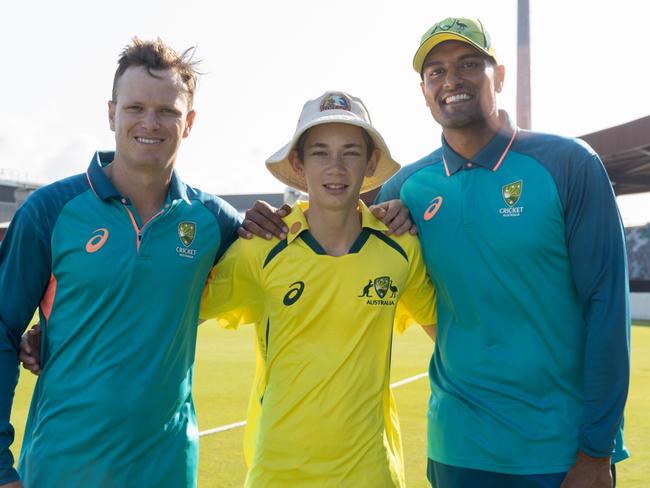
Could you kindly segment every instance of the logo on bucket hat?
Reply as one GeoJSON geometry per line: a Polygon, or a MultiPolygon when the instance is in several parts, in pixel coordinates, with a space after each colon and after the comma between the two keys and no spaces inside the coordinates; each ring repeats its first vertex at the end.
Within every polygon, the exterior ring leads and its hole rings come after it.
{"type": "Polygon", "coordinates": [[[338,92],[334,92],[329,94],[323,98],[320,107],[321,112],[328,110],[340,110],[351,111],[351,103],[349,98],[343,93],[338,92]]]}

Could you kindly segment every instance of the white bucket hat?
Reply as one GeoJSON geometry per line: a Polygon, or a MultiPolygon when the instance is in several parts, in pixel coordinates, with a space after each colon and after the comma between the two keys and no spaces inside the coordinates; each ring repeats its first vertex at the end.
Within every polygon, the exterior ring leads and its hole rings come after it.
{"type": "Polygon", "coordinates": [[[357,126],[365,130],[372,139],[376,148],[382,153],[373,176],[364,178],[361,188],[361,193],[367,192],[380,186],[399,170],[400,165],[392,159],[390,152],[383,138],[371,124],[369,113],[361,100],[344,92],[334,91],[328,91],[316,99],[310,100],[304,104],[294,135],[291,141],[266,160],[266,166],[273,176],[287,185],[307,193],[307,187],[305,179],[295,173],[288,159],[288,155],[294,148],[302,134],[314,126],[330,123],[343,123],[357,126]]]}

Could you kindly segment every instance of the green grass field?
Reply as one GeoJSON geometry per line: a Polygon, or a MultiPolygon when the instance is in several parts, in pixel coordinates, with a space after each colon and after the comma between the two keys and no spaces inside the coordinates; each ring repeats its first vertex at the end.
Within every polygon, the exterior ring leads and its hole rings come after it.
{"type": "MultiPolygon", "coordinates": [[[[234,332],[219,329],[214,322],[206,322],[200,326],[194,389],[200,429],[204,430],[244,420],[249,390],[254,371],[252,327],[234,332]]],[[[633,456],[618,467],[619,488],[644,488],[650,485],[650,384],[650,327],[634,326],[632,333],[632,355],[633,369],[631,390],[626,413],[626,442],[633,456]]],[[[420,379],[396,389],[395,394],[400,416],[405,455],[407,483],[409,487],[417,488],[429,486],[425,479],[426,409],[428,385],[426,379],[420,379]]],[[[243,428],[237,428],[226,432],[201,437],[200,474],[199,487],[242,487],[245,471],[242,450],[243,428]]],[[[411,328],[395,341],[392,381],[397,381],[426,371],[431,347],[430,341],[419,328],[411,328]]],[[[22,373],[14,404],[12,421],[17,431],[13,451],[18,453],[34,380],[31,374],[22,373]]]]}

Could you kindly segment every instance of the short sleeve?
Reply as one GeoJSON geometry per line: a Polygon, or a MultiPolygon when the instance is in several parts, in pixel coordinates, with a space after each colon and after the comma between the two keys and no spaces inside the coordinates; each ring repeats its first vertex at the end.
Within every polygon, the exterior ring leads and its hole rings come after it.
{"type": "Polygon", "coordinates": [[[236,328],[241,325],[259,322],[262,318],[265,306],[261,280],[261,260],[255,238],[251,241],[241,239],[234,242],[223,256],[211,270],[203,292],[200,313],[202,319],[216,319],[223,328],[236,328]]]}
{"type": "Polygon", "coordinates": [[[414,323],[422,325],[437,325],[436,291],[426,271],[418,239],[414,236],[405,235],[406,242],[404,247],[408,253],[408,274],[405,286],[397,305],[394,323],[394,329],[401,333],[414,323]]]}

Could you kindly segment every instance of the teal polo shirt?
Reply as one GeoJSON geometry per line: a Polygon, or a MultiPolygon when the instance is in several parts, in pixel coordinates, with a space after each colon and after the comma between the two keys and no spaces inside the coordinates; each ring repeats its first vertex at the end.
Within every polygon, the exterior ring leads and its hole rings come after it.
{"type": "Polygon", "coordinates": [[[19,473],[25,487],[51,487],[90,486],[98,488],[150,486],[175,488],[197,486],[198,434],[191,389],[200,297],[210,269],[235,238],[240,219],[236,211],[222,200],[185,185],[174,172],[165,204],[148,222],[142,222],[132,204],[116,190],[101,169],[115,157],[112,153],[96,153],[86,174],[74,176],[39,189],[19,209],[0,248],[0,462],[0,485],[16,478],[9,446],[14,438],[9,416],[18,373],[17,352],[21,335],[39,305],[42,328],[42,372],[35,387],[19,463],[19,473]]]}
{"type": "Polygon", "coordinates": [[[612,456],[615,462],[628,456],[622,441],[622,420],[629,380],[629,320],[628,283],[624,235],[612,188],[600,159],[588,146],[579,140],[515,129],[502,112],[503,127],[473,159],[468,160],[453,151],[443,138],[442,147],[418,162],[405,167],[384,186],[377,201],[400,198],[408,208],[418,228],[426,266],[438,292],[438,340],[429,366],[431,391],[428,412],[428,455],[432,460],[454,466],[515,474],[539,474],[566,471],[574,464],[578,448],[593,456],[612,456]]]}

